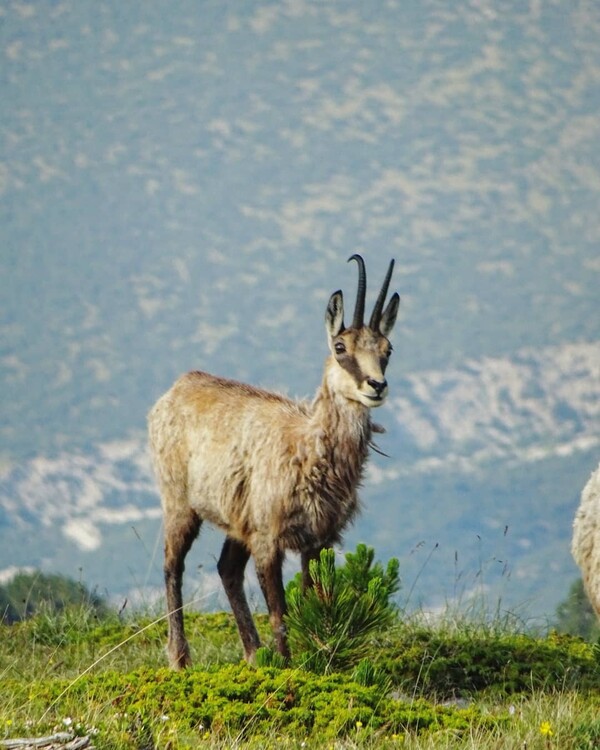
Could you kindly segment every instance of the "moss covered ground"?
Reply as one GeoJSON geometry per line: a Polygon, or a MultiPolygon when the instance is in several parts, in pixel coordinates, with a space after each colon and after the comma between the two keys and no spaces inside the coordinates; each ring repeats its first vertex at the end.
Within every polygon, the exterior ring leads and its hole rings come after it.
{"type": "MultiPolygon", "coordinates": [[[[600,747],[600,646],[577,638],[554,634],[536,636],[469,624],[453,625],[397,622],[372,640],[369,656],[351,670],[316,675],[296,661],[284,668],[243,664],[235,624],[228,614],[186,614],[186,621],[195,667],[179,674],[167,669],[164,648],[167,627],[162,619],[141,618],[122,622],[115,614],[99,620],[83,606],[62,613],[41,614],[20,623],[0,626],[0,739],[43,735],[58,729],[90,735],[97,749],[262,748],[562,748],[578,750],[600,747]]],[[[268,644],[269,634],[267,619],[259,614],[256,621],[268,644]]]]}

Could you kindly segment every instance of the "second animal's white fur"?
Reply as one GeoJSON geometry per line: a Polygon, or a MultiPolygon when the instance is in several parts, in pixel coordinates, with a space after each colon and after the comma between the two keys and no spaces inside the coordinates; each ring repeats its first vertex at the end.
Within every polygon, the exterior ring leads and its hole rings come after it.
{"type": "Polygon", "coordinates": [[[580,505],[577,511],[573,526],[573,533],[571,549],[574,558],[581,570],[585,590],[598,616],[600,617],[600,463],[582,491],[580,505]]]}

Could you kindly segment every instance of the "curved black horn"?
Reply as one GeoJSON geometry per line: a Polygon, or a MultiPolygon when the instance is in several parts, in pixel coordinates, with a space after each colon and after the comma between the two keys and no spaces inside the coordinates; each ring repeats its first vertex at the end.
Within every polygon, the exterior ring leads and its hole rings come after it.
{"type": "Polygon", "coordinates": [[[366,274],[365,265],[362,257],[357,254],[353,254],[347,261],[357,260],[359,274],[357,294],[352,326],[354,328],[361,328],[364,324],[364,314],[366,290],[366,274]]]}
{"type": "Polygon", "coordinates": [[[379,295],[377,299],[370,319],[369,326],[372,330],[378,330],[381,319],[382,312],[389,286],[395,262],[393,258],[390,263],[390,264],[379,295]]]}

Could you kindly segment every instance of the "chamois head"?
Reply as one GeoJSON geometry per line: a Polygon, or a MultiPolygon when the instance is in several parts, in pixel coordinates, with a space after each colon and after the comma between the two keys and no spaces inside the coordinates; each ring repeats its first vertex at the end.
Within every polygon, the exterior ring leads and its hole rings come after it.
{"type": "Polygon", "coordinates": [[[384,309],[385,300],[394,266],[392,259],[368,324],[364,324],[364,315],[366,288],[366,274],[364,261],[360,255],[354,254],[348,259],[357,261],[359,274],[358,289],[352,325],[347,329],[344,324],[343,294],[341,290],[332,294],[327,307],[325,319],[329,345],[332,356],[328,372],[335,390],[349,400],[357,401],[368,407],[380,406],[385,400],[388,390],[385,372],[392,350],[388,337],[396,321],[400,298],[395,292],[384,309]]]}

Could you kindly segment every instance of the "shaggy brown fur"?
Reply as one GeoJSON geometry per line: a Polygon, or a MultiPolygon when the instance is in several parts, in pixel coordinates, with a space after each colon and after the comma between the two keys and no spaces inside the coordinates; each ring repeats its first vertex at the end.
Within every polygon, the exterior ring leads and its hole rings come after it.
{"type": "Polygon", "coordinates": [[[190,664],[189,647],[184,634],[181,587],[185,557],[204,520],[222,529],[227,536],[217,567],[239,628],[246,658],[251,661],[260,643],[243,590],[244,570],[250,555],[254,558],[258,579],[266,601],[279,652],[289,656],[284,624],[285,602],[281,568],[286,550],[301,552],[304,583],[309,583],[308,562],[325,546],[334,544],[358,511],[357,488],[361,481],[372,432],[370,408],[382,404],[388,392],[384,374],[391,351],[387,337],[395,322],[400,298],[395,293],[382,311],[393,266],[392,262],[368,327],[361,321],[366,281],[362,257],[352,256],[359,264],[359,290],[353,327],[344,327],[342,292],[333,293],[327,308],[326,325],[331,354],[326,363],[322,383],[312,403],[299,402],[246,385],[198,371],[183,375],[149,412],[150,443],[162,501],[165,525],[165,577],[169,622],[168,656],[174,669],[190,664]]]}

